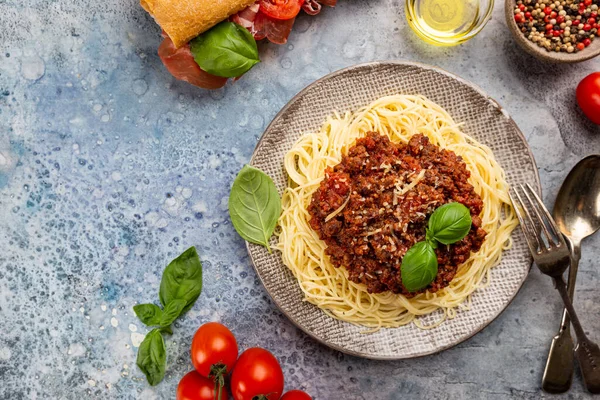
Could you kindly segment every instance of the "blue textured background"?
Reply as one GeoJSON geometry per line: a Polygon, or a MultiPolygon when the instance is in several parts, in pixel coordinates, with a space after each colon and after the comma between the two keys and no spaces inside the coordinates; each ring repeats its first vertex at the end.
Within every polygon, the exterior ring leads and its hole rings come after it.
{"type": "MultiPolygon", "coordinates": [[[[139,399],[172,398],[178,381],[191,367],[188,353],[192,335],[200,324],[213,320],[222,321],[234,331],[242,348],[259,345],[269,349],[281,360],[288,389],[303,388],[317,399],[480,398],[541,398],[540,377],[550,339],[557,327],[561,304],[549,281],[535,269],[509,309],[482,333],[451,350],[425,358],[395,362],[370,361],[347,356],[317,344],[292,325],[272,304],[252,269],[243,243],[230,224],[226,207],[229,188],[237,171],[247,162],[260,135],[275,113],[300,89],[329,72],[363,61],[405,59],[437,65],[479,85],[509,111],[525,134],[537,159],[547,202],[550,206],[563,177],[580,157],[600,150],[599,128],[583,121],[574,103],[574,88],[581,78],[600,67],[598,59],[567,67],[543,64],[522,53],[508,35],[500,3],[495,6],[494,18],[479,36],[458,48],[435,48],[422,43],[408,29],[399,0],[345,1],[316,17],[300,16],[287,45],[260,44],[262,62],[237,83],[210,93],[172,79],[156,55],[161,31],[135,1],[0,0],[0,398],[5,399],[139,399]],[[174,326],[174,335],[168,339],[168,370],[164,382],[151,389],[135,365],[136,346],[146,330],[131,312],[134,303],[156,301],[160,276],[166,264],[190,245],[196,245],[204,262],[205,289],[195,307],[174,326]]],[[[600,342],[600,276],[597,263],[600,245],[599,237],[585,243],[575,303],[592,338],[600,342]]],[[[587,397],[577,375],[569,398],[587,397]]]]}

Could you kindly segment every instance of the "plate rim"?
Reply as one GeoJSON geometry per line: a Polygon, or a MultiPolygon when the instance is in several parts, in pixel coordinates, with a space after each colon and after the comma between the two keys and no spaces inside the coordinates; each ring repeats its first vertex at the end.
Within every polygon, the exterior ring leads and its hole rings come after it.
{"type": "MultiPolygon", "coordinates": [[[[248,164],[252,165],[257,155],[257,151],[265,139],[267,133],[278,118],[289,110],[291,106],[315,85],[321,82],[357,69],[372,68],[388,65],[403,66],[412,66],[428,70],[432,70],[454,79],[476,91],[501,111],[526,147],[527,153],[532,162],[535,180],[533,187],[541,198],[542,196],[541,182],[538,167],[530,146],[521,130],[513,119],[503,107],[494,99],[488,95],[477,85],[439,67],[417,62],[409,61],[391,60],[389,61],[377,61],[355,64],[329,73],[310,83],[292,97],[272,119],[263,132],[256,145],[248,164]]],[[[245,241],[247,252],[253,268],[263,287],[277,308],[296,327],[320,344],[348,355],[374,360],[389,361],[419,358],[440,353],[467,341],[489,326],[510,306],[521,290],[532,268],[533,258],[529,255],[529,266],[528,271],[521,280],[516,291],[499,311],[477,329],[453,343],[428,351],[413,355],[399,356],[378,356],[352,350],[330,343],[319,337],[314,333],[304,327],[289,314],[273,296],[267,287],[255,263],[250,250],[251,242],[245,241]]]]}

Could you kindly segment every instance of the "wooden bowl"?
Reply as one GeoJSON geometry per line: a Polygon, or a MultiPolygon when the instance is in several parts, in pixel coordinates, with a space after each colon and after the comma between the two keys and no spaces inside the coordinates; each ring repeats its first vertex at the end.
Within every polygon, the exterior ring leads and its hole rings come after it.
{"type": "Polygon", "coordinates": [[[514,17],[514,9],[516,4],[516,0],[505,0],[505,15],[507,24],[517,43],[528,53],[543,61],[554,63],[575,63],[585,61],[600,55],[600,37],[597,36],[588,47],[581,51],[574,53],[548,51],[544,48],[529,40],[519,29],[514,17]]]}

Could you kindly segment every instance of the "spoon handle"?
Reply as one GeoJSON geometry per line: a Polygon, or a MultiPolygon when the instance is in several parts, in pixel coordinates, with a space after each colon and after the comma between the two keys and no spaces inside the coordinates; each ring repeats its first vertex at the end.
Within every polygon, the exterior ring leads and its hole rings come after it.
{"type": "Polygon", "coordinates": [[[577,338],[578,343],[575,350],[585,385],[588,390],[592,393],[600,393],[600,348],[596,344],[589,340],[584,332],[574,308],[568,294],[566,285],[561,275],[554,278],[555,284],[562,298],[573,325],[577,338]]]}
{"type": "MultiPolygon", "coordinates": [[[[570,330],[570,320],[566,307],[563,311],[560,327],[557,333],[552,340],[542,379],[542,387],[544,391],[551,393],[563,393],[569,390],[572,383],[574,368],[574,345],[570,330]]],[[[578,243],[572,241],[565,235],[565,239],[572,251],[572,255],[569,272],[568,287],[569,298],[573,298],[576,279],[580,256],[580,247],[578,243]]]]}

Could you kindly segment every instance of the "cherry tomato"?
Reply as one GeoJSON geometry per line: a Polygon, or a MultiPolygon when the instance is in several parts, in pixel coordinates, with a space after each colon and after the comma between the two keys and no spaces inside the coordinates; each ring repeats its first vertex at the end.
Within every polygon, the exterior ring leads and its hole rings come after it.
{"type": "Polygon", "coordinates": [[[235,400],[279,400],[283,391],[284,383],[283,373],[279,363],[275,357],[267,350],[260,348],[249,348],[241,354],[236,364],[231,377],[231,391],[235,400]]]}
{"type": "Polygon", "coordinates": [[[579,84],[576,91],[576,95],[579,106],[583,112],[590,120],[596,124],[600,124],[600,72],[594,72],[583,79],[579,84]]]}
{"type": "Polygon", "coordinates": [[[305,392],[298,390],[294,390],[286,392],[283,396],[282,396],[280,400],[312,400],[312,397],[310,396],[305,392]]]}
{"type": "Polygon", "coordinates": [[[305,0],[261,0],[260,5],[260,11],[270,17],[274,19],[283,20],[288,20],[293,18],[297,16],[300,11],[301,7],[305,0]]]}
{"type": "Polygon", "coordinates": [[[194,336],[192,343],[191,352],[192,363],[199,374],[207,378],[211,378],[222,386],[224,383],[224,375],[231,371],[236,361],[238,354],[238,347],[235,337],[229,329],[220,323],[212,322],[204,324],[200,327],[194,336]]]}
{"type": "MultiPolygon", "coordinates": [[[[218,393],[214,390],[218,390],[213,381],[200,375],[197,371],[192,370],[183,377],[179,383],[177,389],[176,400],[218,400],[218,393]]],[[[230,396],[227,390],[224,386],[221,390],[221,400],[226,400],[230,396]]]]}

